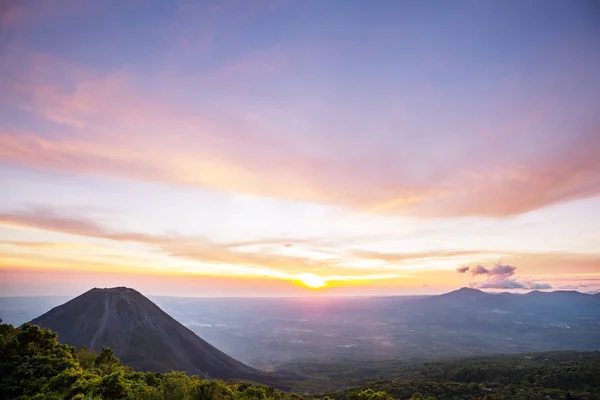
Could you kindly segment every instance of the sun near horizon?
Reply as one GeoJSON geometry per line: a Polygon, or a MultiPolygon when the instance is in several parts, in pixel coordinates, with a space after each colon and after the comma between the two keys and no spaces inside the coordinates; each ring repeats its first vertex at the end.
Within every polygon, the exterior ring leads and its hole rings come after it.
{"type": "Polygon", "coordinates": [[[315,274],[311,273],[302,273],[304,274],[299,274],[298,277],[299,278],[301,283],[306,286],[312,289],[317,289],[325,287],[327,283],[323,278],[315,274]]]}

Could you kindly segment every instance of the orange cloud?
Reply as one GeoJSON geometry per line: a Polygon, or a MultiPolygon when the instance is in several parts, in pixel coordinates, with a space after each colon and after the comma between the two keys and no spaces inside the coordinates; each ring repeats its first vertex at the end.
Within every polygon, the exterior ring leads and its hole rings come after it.
{"type": "MultiPolygon", "coordinates": [[[[30,211],[7,213],[0,213],[0,224],[13,227],[32,228],[65,234],[114,241],[139,243],[152,246],[160,250],[165,255],[177,259],[224,266],[222,271],[212,268],[215,274],[251,274],[262,275],[284,279],[296,279],[297,274],[320,270],[326,266],[329,274],[338,273],[342,276],[334,279],[342,279],[344,268],[336,266],[340,258],[334,255],[329,259],[316,259],[300,253],[286,254],[275,251],[282,247],[276,241],[264,249],[260,247],[247,250],[248,245],[268,245],[267,241],[260,241],[229,243],[216,243],[204,238],[172,235],[168,236],[116,231],[100,225],[84,218],[67,217],[49,209],[35,209],[30,211]]],[[[129,261],[129,265],[143,265],[144,260],[137,258],[129,261]]],[[[369,279],[370,270],[365,270],[365,279],[369,279]]],[[[106,258],[100,252],[99,259],[106,258]]],[[[194,268],[190,267],[189,271],[193,274],[194,268]]],[[[361,270],[354,270],[355,275],[361,270]]]]}
{"type": "MultiPolygon", "coordinates": [[[[345,264],[349,262],[348,255],[358,262],[373,260],[410,265],[434,258],[454,267],[453,260],[457,257],[470,257],[475,264],[493,261],[488,251],[454,250],[408,253],[381,253],[369,251],[357,251],[339,255],[332,259],[316,259],[296,253],[284,254],[288,251],[296,251],[296,247],[288,248],[281,246],[291,240],[259,240],[229,243],[214,243],[203,238],[171,235],[142,234],[115,230],[81,217],[69,217],[49,209],[35,209],[27,212],[0,213],[0,224],[18,228],[28,228],[115,242],[136,243],[154,247],[161,252],[146,251],[129,253],[126,248],[110,247],[106,244],[36,242],[0,241],[0,266],[8,271],[27,270],[64,272],[68,271],[93,272],[100,274],[133,274],[202,276],[243,277],[261,277],[267,280],[299,281],[307,274],[314,274],[318,280],[326,283],[323,294],[355,294],[392,293],[396,290],[412,290],[424,282],[428,283],[427,291],[434,292],[465,284],[464,278],[451,269],[435,268],[431,270],[392,268],[351,268],[351,274],[345,264]],[[187,265],[186,260],[213,265],[208,269],[196,269],[193,264],[187,265]],[[160,258],[159,253],[170,259],[160,258]]],[[[594,254],[528,254],[506,253],[501,261],[519,266],[524,280],[537,280],[550,281],[558,279],[572,285],[599,274],[600,259],[594,254]]],[[[298,248],[311,248],[311,241],[295,239],[298,248]]],[[[322,245],[317,238],[314,243],[322,245]]]]}
{"type": "Polygon", "coordinates": [[[79,269],[50,270],[40,269],[7,269],[0,266],[0,293],[13,296],[26,294],[31,295],[62,295],[69,294],[76,295],[88,290],[92,287],[105,287],[124,286],[133,287],[147,294],[160,295],[196,296],[237,297],[304,296],[311,294],[310,290],[292,282],[283,280],[257,277],[239,277],[205,276],[185,274],[164,274],[146,271],[142,272],[120,271],[87,271],[79,269]]]}
{"type": "MultiPolygon", "coordinates": [[[[168,256],[183,260],[198,261],[211,264],[238,265],[259,267],[276,275],[294,274],[311,272],[320,274],[325,267],[331,280],[337,280],[331,277],[338,275],[351,281],[360,277],[377,279],[377,272],[371,267],[360,267],[361,263],[376,260],[392,264],[405,264],[409,266],[413,263],[434,259],[448,262],[448,269],[454,270],[453,258],[470,258],[473,263],[486,263],[502,257],[503,262],[521,266],[523,270],[535,276],[564,275],[569,269],[575,273],[592,273],[600,268],[600,259],[595,255],[560,253],[545,254],[505,252],[482,250],[439,250],[418,252],[388,253],[355,250],[348,253],[341,253],[322,239],[298,239],[281,238],[274,240],[268,239],[226,243],[217,243],[201,237],[147,234],[114,230],[82,217],[70,217],[50,209],[32,209],[34,210],[6,213],[0,213],[0,224],[20,228],[32,228],[65,234],[119,242],[139,243],[155,247],[168,256]],[[354,261],[359,264],[351,268],[353,277],[348,274],[347,264],[354,261]],[[318,255],[326,251],[327,257],[314,257],[315,248],[321,249],[318,255]],[[290,241],[298,244],[293,247],[284,247],[290,241]],[[302,253],[303,248],[311,251],[302,253]]],[[[36,242],[9,242],[10,245],[42,247],[49,244],[36,242]]],[[[403,275],[395,268],[381,268],[376,271],[384,271],[398,276],[403,275]]]]}

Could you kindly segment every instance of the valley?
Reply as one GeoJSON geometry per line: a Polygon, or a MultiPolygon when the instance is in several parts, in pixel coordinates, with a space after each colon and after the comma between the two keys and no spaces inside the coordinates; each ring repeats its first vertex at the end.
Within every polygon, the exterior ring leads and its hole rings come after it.
{"type": "MultiPolygon", "coordinates": [[[[175,319],[212,345],[239,360],[257,368],[269,370],[288,368],[288,363],[299,361],[345,360],[426,359],[445,357],[465,357],[491,354],[570,350],[591,351],[600,349],[600,297],[573,292],[535,293],[529,295],[515,294],[493,294],[464,289],[440,296],[431,296],[288,298],[193,298],[150,296],[153,301],[175,319]]],[[[18,325],[48,310],[50,306],[63,302],[66,298],[0,298],[0,315],[6,322],[18,325]]]]}

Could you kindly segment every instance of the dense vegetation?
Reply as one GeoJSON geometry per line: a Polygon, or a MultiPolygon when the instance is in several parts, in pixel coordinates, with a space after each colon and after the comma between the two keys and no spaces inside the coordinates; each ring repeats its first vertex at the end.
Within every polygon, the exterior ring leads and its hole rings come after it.
{"type": "Polygon", "coordinates": [[[327,392],[329,390],[337,390],[329,394],[337,399],[355,400],[356,392],[370,389],[376,392],[384,392],[395,398],[406,398],[416,393],[421,393],[441,399],[474,399],[488,395],[508,399],[600,399],[600,352],[570,352],[566,351],[492,356],[458,359],[428,361],[418,360],[394,360],[369,362],[347,361],[343,363],[299,363],[295,365],[288,364],[288,368],[310,378],[303,382],[297,382],[292,386],[295,391],[327,392]]]}
{"type": "Polygon", "coordinates": [[[434,362],[407,367],[404,375],[389,379],[379,379],[365,386],[319,395],[298,395],[282,392],[269,387],[245,382],[225,382],[217,380],[208,380],[178,372],[165,373],[139,372],[122,365],[108,347],[97,354],[85,349],[77,350],[70,346],[59,344],[55,333],[29,324],[17,328],[3,323],[0,327],[0,399],[144,399],[267,400],[271,399],[284,400],[311,398],[350,400],[431,399],[600,399],[599,377],[600,373],[600,355],[596,353],[552,353],[527,357],[528,363],[516,363],[516,358],[478,359],[456,362],[434,362]]]}
{"type": "Polygon", "coordinates": [[[299,397],[269,387],[241,382],[236,383],[202,379],[179,372],[161,374],[149,372],[143,373],[122,365],[110,349],[104,348],[99,355],[85,349],[76,350],[70,346],[59,344],[55,333],[26,323],[18,328],[3,323],[0,327],[0,399],[169,399],[217,399],[221,400],[234,399],[264,400],[269,399],[285,400],[299,397]]]}

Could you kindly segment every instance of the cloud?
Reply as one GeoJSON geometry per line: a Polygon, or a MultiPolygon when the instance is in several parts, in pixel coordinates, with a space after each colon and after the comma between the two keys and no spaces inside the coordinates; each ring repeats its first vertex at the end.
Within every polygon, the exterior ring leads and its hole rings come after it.
{"type": "MultiPolygon", "coordinates": [[[[475,215],[502,216],[518,214],[556,203],[600,195],[600,135],[597,126],[581,124],[568,130],[573,137],[556,146],[533,140],[542,123],[551,125],[555,115],[543,110],[562,107],[540,106],[540,115],[517,115],[517,121],[494,121],[494,132],[483,134],[478,127],[490,125],[492,121],[479,121],[461,140],[465,147],[446,147],[444,152],[431,151],[431,142],[443,144],[447,133],[432,125],[424,134],[407,128],[403,136],[403,152],[418,155],[423,168],[414,168],[414,157],[398,157],[391,149],[396,148],[397,130],[377,130],[372,140],[358,130],[347,109],[330,106],[319,115],[319,124],[305,128],[298,120],[314,121],[313,110],[292,101],[295,96],[286,96],[284,100],[266,95],[256,109],[248,110],[244,92],[239,92],[250,75],[268,73],[267,77],[284,79],[292,62],[283,63],[280,59],[295,55],[276,45],[276,50],[248,52],[246,56],[192,76],[177,74],[168,78],[169,87],[140,85],[132,72],[120,70],[101,73],[47,54],[10,53],[0,65],[0,75],[12,77],[0,83],[5,106],[39,119],[36,128],[4,125],[0,129],[0,163],[77,174],[104,176],[229,191],[267,197],[343,206],[366,212],[430,217],[475,215]],[[227,105],[221,108],[188,101],[184,89],[202,85],[206,97],[227,105]],[[494,147],[481,138],[503,136],[503,147],[494,147]],[[515,159],[513,148],[522,142],[524,157],[515,159]],[[205,85],[220,76],[226,77],[217,84],[205,85]],[[494,148],[494,157],[489,156],[489,148],[494,148]]],[[[377,123],[377,113],[363,112],[366,125],[377,123]]],[[[152,71],[145,82],[165,75],[168,71],[152,71]]],[[[567,136],[562,132],[553,132],[554,137],[567,136]]]]}
{"type": "Polygon", "coordinates": [[[489,271],[489,275],[498,277],[501,279],[514,275],[515,271],[517,267],[512,266],[508,265],[497,264],[489,271]]]}
{"type": "MultiPolygon", "coordinates": [[[[218,265],[213,272],[265,276],[280,279],[295,279],[297,274],[314,272],[321,273],[326,266],[328,275],[323,275],[322,279],[335,281],[354,280],[373,280],[403,277],[407,275],[392,272],[384,274],[374,272],[368,268],[353,268],[353,275],[344,274],[347,270],[340,255],[334,249],[323,249],[308,240],[293,240],[304,245],[285,247],[289,240],[258,240],[242,242],[219,243],[200,237],[176,235],[146,234],[122,231],[108,227],[82,216],[67,216],[63,213],[49,208],[35,208],[30,210],[0,213],[0,225],[22,228],[38,229],[70,235],[120,242],[140,243],[151,246],[170,257],[207,264],[218,265]]],[[[41,242],[27,247],[42,246],[41,242]]],[[[21,245],[16,242],[7,242],[11,245],[21,245]]]]}
{"type": "Polygon", "coordinates": [[[529,282],[529,289],[538,290],[551,289],[552,287],[551,285],[547,283],[543,283],[529,282]]]}
{"type": "Polygon", "coordinates": [[[481,265],[476,265],[475,267],[463,266],[456,269],[457,272],[462,274],[470,271],[471,275],[474,276],[485,275],[493,277],[496,279],[503,279],[508,277],[514,275],[516,269],[517,268],[509,265],[496,264],[491,270],[481,265]]]}
{"type": "Polygon", "coordinates": [[[444,258],[449,258],[465,256],[485,255],[489,254],[493,254],[497,253],[493,251],[481,250],[432,250],[434,251],[418,252],[392,253],[387,253],[368,251],[355,251],[351,254],[358,257],[375,260],[383,260],[387,262],[398,262],[421,259],[444,258]]]}
{"type": "Polygon", "coordinates": [[[27,241],[0,241],[0,246],[9,246],[27,248],[42,250],[50,249],[51,250],[60,250],[64,249],[69,250],[100,251],[105,251],[109,249],[103,246],[79,243],[59,242],[49,242],[27,241]]]}
{"type": "Polygon", "coordinates": [[[470,269],[472,277],[473,276],[482,275],[486,275],[490,273],[490,271],[483,266],[482,265],[478,265],[470,269]]]}
{"type": "MultiPolygon", "coordinates": [[[[234,250],[240,247],[239,243],[225,244],[218,244],[201,237],[195,237],[172,235],[145,234],[132,232],[123,232],[106,227],[84,217],[70,217],[51,209],[43,208],[35,208],[31,210],[0,214],[0,224],[4,225],[38,229],[71,235],[122,242],[133,242],[151,245],[158,247],[169,254],[178,257],[200,260],[215,263],[240,263],[244,260],[251,263],[264,258],[263,262],[269,257],[259,254],[247,254],[234,250]]],[[[278,260],[285,259],[293,259],[293,257],[282,257],[278,260]]]]}
{"type": "Polygon", "coordinates": [[[574,290],[585,289],[589,287],[589,285],[583,283],[580,283],[576,284],[565,284],[556,286],[557,289],[566,290],[574,290]]]}
{"type": "Polygon", "coordinates": [[[107,229],[91,221],[81,218],[67,217],[59,214],[53,210],[44,208],[38,208],[28,211],[0,214],[0,224],[21,226],[51,231],[73,235],[127,242],[140,242],[152,244],[163,244],[174,240],[172,238],[138,233],[120,232],[107,229]]]}
{"type": "Polygon", "coordinates": [[[486,278],[481,281],[471,281],[470,286],[475,288],[484,289],[525,289],[536,290],[552,289],[551,285],[547,283],[540,283],[533,281],[519,281],[511,277],[515,274],[517,267],[504,264],[497,263],[490,269],[478,264],[474,267],[465,266],[456,268],[456,271],[461,274],[470,271],[473,278],[481,276],[486,278]]]}

